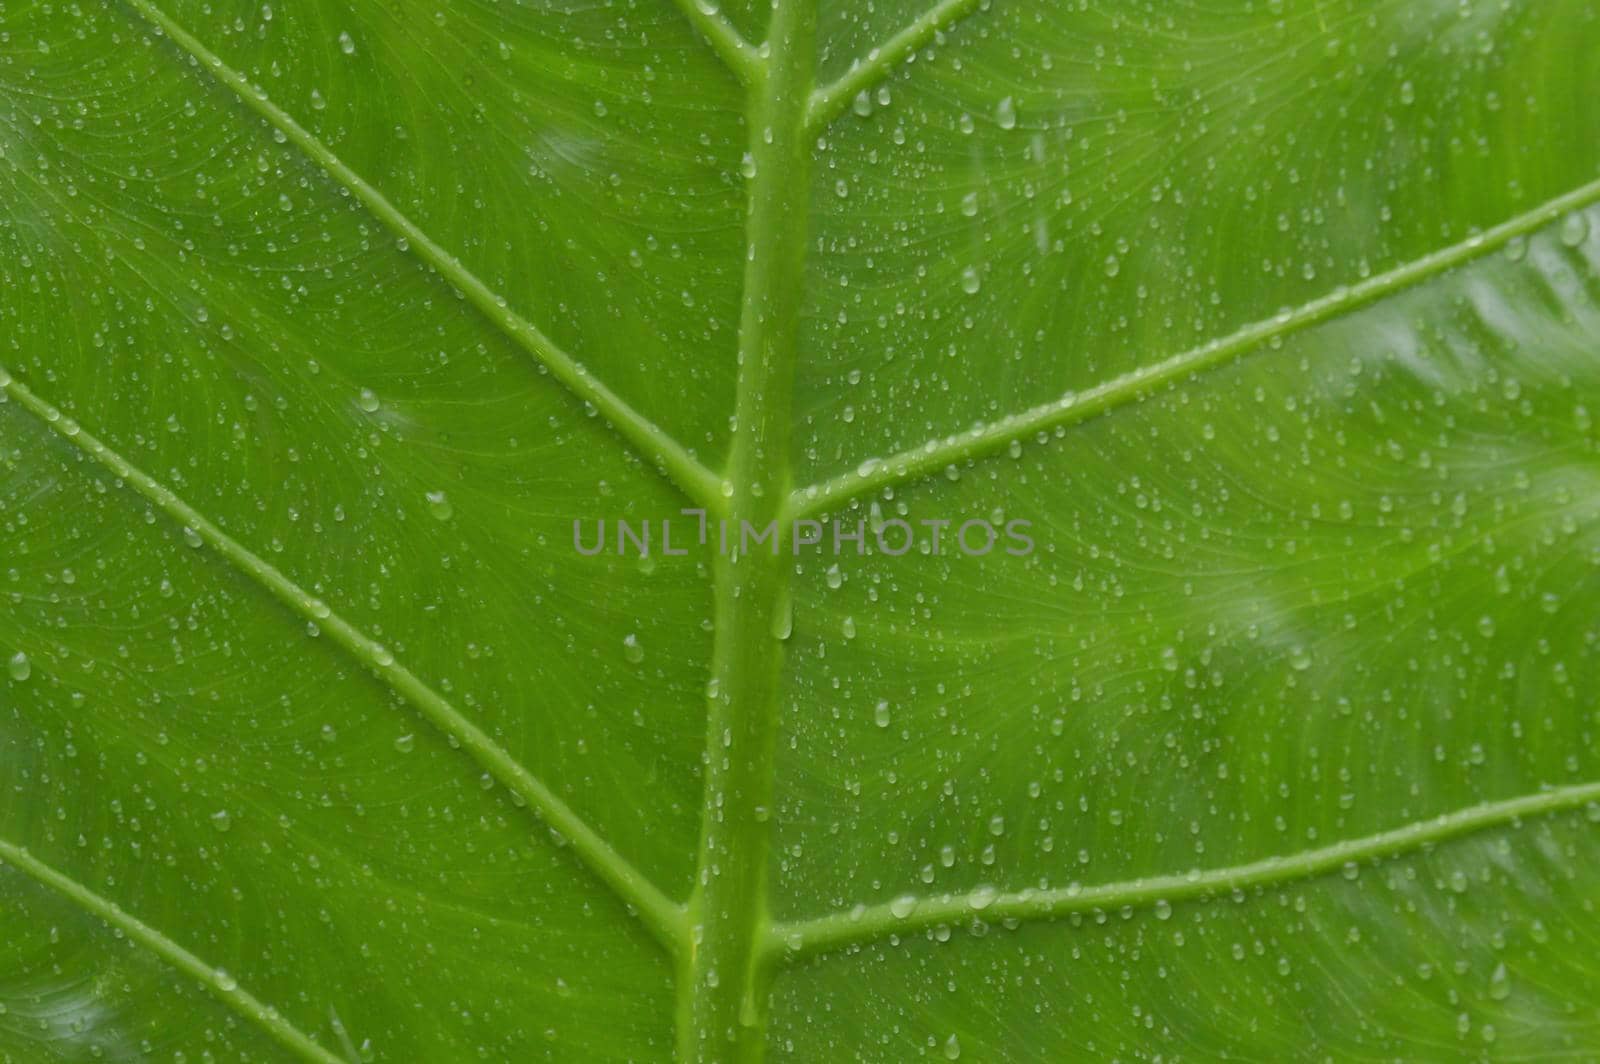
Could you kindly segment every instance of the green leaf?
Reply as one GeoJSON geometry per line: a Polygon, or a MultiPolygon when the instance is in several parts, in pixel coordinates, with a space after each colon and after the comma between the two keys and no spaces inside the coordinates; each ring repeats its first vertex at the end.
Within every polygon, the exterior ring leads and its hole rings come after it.
{"type": "Polygon", "coordinates": [[[1600,446],[1600,112],[1592,104],[1600,9],[1592,0],[1262,0],[1204,5],[990,0],[395,4],[391,2],[0,4],[0,757],[0,1060],[603,1060],[1538,1059],[1591,1056],[1600,1044],[1600,731],[1600,446]],[[777,548],[720,549],[716,526],[778,529],[777,548]],[[649,554],[617,545],[618,521],[652,528],[649,554]]]}

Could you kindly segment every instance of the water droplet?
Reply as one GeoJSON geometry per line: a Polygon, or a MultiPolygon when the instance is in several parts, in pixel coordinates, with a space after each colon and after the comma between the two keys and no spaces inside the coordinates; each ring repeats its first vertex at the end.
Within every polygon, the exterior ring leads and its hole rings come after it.
{"type": "Polygon", "coordinates": [[[979,211],[979,198],[977,192],[969,192],[963,198],[961,204],[961,214],[966,217],[975,217],[979,211]]]}
{"type": "Polygon", "coordinates": [[[877,727],[882,728],[887,728],[891,722],[891,715],[889,703],[886,701],[879,701],[874,708],[874,721],[877,727]]]}
{"type": "Polygon", "coordinates": [[[980,291],[982,283],[981,277],[976,267],[968,266],[963,271],[961,279],[961,286],[963,291],[970,295],[976,294],[980,291]]]}
{"type": "Polygon", "coordinates": [[[209,819],[213,827],[220,832],[227,832],[231,826],[231,815],[225,810],[220,810],[210,815],[209,819]]]}
{"type": "Polygon", "coordinates": [[[348,32],[341,32],[338,37],[338,44],[341,52],[345,55],[351,55],[355,53],[356,47],[354,40],[348,32]]]}
{"type": "Polygon", "coordinates": [[[976,888],[967,898],[968,907],[975,911],[981,911],[988,908],[998,897],[999,891],[991,885],[983,885],[976,888]]]}
{"type": "Polygon", "coordinates": [[[225,993],[235,991],[238,986],[237,982],[226,969],[216,968],[213,974],[213,979],[217,988],[225,993]]]}
{"type": "Polygon", "coordinates": [[[402,753],[410,753],[415,747],[415,738],[413,733],[407,733],[396,738],[393,743],[393,746],[396,751],[402,753]]]}
{"type": "Polygon", "coordinates": [[[1017,124],[1017,113],[1014,97],[1008,96],[1000,100],[996,108],[996,122],[1002,130],[1013,130],[1017,124]]]}
{"type": "Polygon", "coordinates": [[[1120,271],[1120,261],[1116,255],[1108,255],[1104,262],[1104,272],[1107,277],[1116,277],[1120,271]]]}
{"type": "Polygon", "coordinates": [[[1504,963],[1499,963],[1492,972],[1489,987],[1489,996],[1494,1000],[1501,1001],[1507,999],[1511,993],[1511,981],[1504,963]]]}
{"type": "Polygon", "coordinates": [[[1302,645],[1297,645],[1291,648],[1289,659],[1290,667],[1296,671],[1307,671],[1313,663],[1313,658],[1310,652],[1302,645]]]}
{"type": "Polygon", "coordinates": [[[1586,213],[1581,212],[1574,212],[1565,216],[1560,226],[1560,241],[1569,248],[1576,248],[1588,238],[1590,230],[1589,223],[1586,213]]]}
{"type": "Polygon", "coordinates": [[[182,531],[182,536],[185,543],[192,548],[198,548],[202,546],[204,542],[199,532],[192,528],[185,526],[182,531]]]}
{"type": "Polygon", "coordinates": [[[826,571],[825,578],[828,588],[836,590],[842,586],[843,577],[838,565],[833,563],[826,571]]]}
{"type": "Polygon", "coordinates": [[[25,652],[18,651],[9,658],[7,664],[7,671],[11,679],[19,682],[27,680],[31,675],[31,663],[25,652]]]}
{"type": "Polygon", "coordinates": [[[360,409],[369,413],[377,412],[381,405],[379,398],[371,389],[362,388],[358,396],[357,403],[360,409]]]}
{"type": "Polygon", "coordinates": [[[1172,907],[1170,903],[1164,899],[1158,899],[1155,904],[1154,908],[1154,912],[1157,919],[1163,921],[1170,919],[1172,912],[1172,907]]]}
{"type": "Polygon", "coordinates": [[[639,664],[643,662],[645,654],[636,634],[631,633],[623,638],[623,651],[625,660],[631,664],[639,664]]]}
{"type": "Polygon", "coordinates": [[[780,641],[785,641],[789,639],[792,633],[793,625],[793,617],[792,598],[788,593],[784,593],[775,608],[771,620],[771,636],[780,641]]]}
{"type": "Polygon", "coordinates": [[[454,515],[453,506],[444,491],[431,491],[426,493],[426,498],[429,514],[438,521],[447,521],[454,515]]]}
{"type": "Polygon", "coordinates": [[[960,1058],[961,1054],[961,1048],[958,1036],[952,1033],[946,1040],[943,1047],[943,1055],[948,1060],[956,1060],[960,1058]]]}
{"type": "Polygon", "coordinates": [[[747,179],[753,179],[757,173],[757,164],[754,155],[747,151],[743,156],[740,167],[740,172],[743,177],[747,179]]]}
{"type": "Polygon", "coordinates": [[[915,897],[910,895],[901,895],[890,902],[889,909],[892,915],[898,919],[904,919],[910,916],[915,909],[917,902],[915,897]]]}

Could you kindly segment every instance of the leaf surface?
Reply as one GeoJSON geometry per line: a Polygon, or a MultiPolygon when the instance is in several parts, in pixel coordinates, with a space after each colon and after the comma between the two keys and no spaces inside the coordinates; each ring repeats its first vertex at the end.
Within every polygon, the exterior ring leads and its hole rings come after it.
{"type": "Polygon", "coordinates": [[[1590,0],[1355,3],[734,2],[229,4],[130,0],[102,5],[0,4],[0,658],[0,751],[10,798],[0,808],[0,1056],[6,1059],[639,1060],[1583,1058],[1599,1043],[1595,738],[1600,115],[1591,104],[1600,9],[1590,0]],[[773,554],[693,544],[690,507],[734,523],[819,521],[823,545],[773,554]],[[653,524],[651,552],[573,549],[602,520],[653,524]],[[1033,551],[963,550],[963,525],[1025,521],[1033,551]]]}

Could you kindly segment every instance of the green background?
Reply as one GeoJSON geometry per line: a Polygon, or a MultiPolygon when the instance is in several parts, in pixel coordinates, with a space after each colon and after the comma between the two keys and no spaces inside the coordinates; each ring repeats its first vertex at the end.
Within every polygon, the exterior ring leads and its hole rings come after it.
{"type": "MultiPolygon", "coordinates": [[[[915,921],[838,950],[775,961],[761,1039],[771,1060],[1581,1059],[1600,1054],[1600,852],[1595,835],[1600,621],[1600,209],[1600,6],[1586,0],[1220,0],[1198,3],[986,1],[944,28],[805,141],[811,173],[746,175],[746,92],[671,2],[165,2],[162,9],[570,357],[712,471],[734,454],[751,187],[805,181],[804,284],[783,296],[798,315],[781,487],[850,476],[859,464],[1110,383],[1263,321],[1249,349],[1119,396],[1101,417],[1064,416],[829,508],[842,518],[1029,520],[1033,556],[810,556],[783,564],[794,616],[772,702],[769,912],[780,924],[923,896],[1126,883],[1302,853],[1545,792],[1550,807],[1313,876],[1155,905],[915,921]],[[1291,309],[1392,273],[1316,323],[1291,309]]],[[[234,985],[340,1060],[672,1060],[686,1008],[681,967],[517,794],[419,713],[385,676],[82,443],[86,432],[420,677],[675,902],[719,871],[696,856],[703,823],[721,809],[704,776],[720,570],[713,557],[578,557],[572,520],[661,519],[691,503],[371,204],[133,5],[0,1],[0,366],[0,657],[24,654],[0,687],[0,1060],[295,1059],[234,985]],[[112,904],[227,977],[206,982],[129,934],[112,904]]],[[[824,86],[928,10],[923,3],[818,1],[815,82],[824,86]]],[[[766,35],[764,4],[723,13],[750,40],[766,35]]]]}

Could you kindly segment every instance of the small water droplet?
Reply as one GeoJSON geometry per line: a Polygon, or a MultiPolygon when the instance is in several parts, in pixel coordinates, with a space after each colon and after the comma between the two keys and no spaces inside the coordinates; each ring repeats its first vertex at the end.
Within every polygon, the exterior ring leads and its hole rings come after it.
{"type": "Polygon", "coordinates": [[[645,655],[644,650],[636,634],[630,633],[623,638],[623,651],[625,660],[631,664],[639,664],[643,662],[645,655]]]}
{"type": "Polygon", "coordinates": [[[213,827],[220,832],[227,832],[231,826],[231,815],[225,810],[220,810],[210,815],[209,819],[213,827]]]}
{"type": "Polygon", "coordinates": [[[360,409],[369,413],[377,412],[382,404],[375,392],[367,388],[362,388],[358,396],[357,403],[360,409]]]}
{"type": "Polygon", "coordinates": [[[878,728],[887,728],[891,722],[891,715],[889,703],[886,701],[879,701],[874,708],[874,722],[878,728]]]}
{"type": "Polygon", "coordinates": [[[1494,1000],[1501,1001],[1506,999],[1510,996],[1512,988],[1510,978],[1504,963],[1499,963],[1492,972],[1489,987],[1489,996],[1494,1000]]]}
{"type": "Polygon", "coordinates": [[[898,919],[904,919],[910,916],[915,909],[917,902],[915,897],[910,895],[902,895],[891,901],[889,908],[892,915],[898,919]]]}
{"type": "Polygon", "coordinates": [[[11,679],[18,682],[25,681],[31,676],[31,663],[25,652],[17,651],[7,661],[7,672],[11,679]]]}
{"type": "Polygon", "coordinates": [[[958,1060],[961,1056],[961,1047],[959,1039],[957,1035],[951,1034],[944,1043],[943,1050],[944,1057],[948,1060],[958,1060]]]}
{"type": "Polygon", "coordinates": [[[413,733],[407,733],[396,738],[393,743],[393,746],[396,751],[402,753],[410,753],[415,747],[415,738],[413,733]]]}
{"type": "Polygon", "coordinates": [[[213,974],[213,979],[217,988],[225,993],[235,991],[238,986],[237,982],[226,969],[216,968],[213,974]]]}
{"type": "Polygon", "coordinates": [[[981,277],[976,267],[968,266],[963,271],[961,279],[961,287],[964,292],[970,295],[976,294],[980,291],[982,283],[981,277]]]}
{"type": "Polygon", "coordinates": [[[1172,912],[1172,906],[1166,899],[1158,899],[1155,904],[1154,912],[1157,919],[1163,921],[1170,919],[1172,912]]]}
{"type": "Polygon", "coordinates": [[[338,44],[341,52],[345,55],[351,55],[355,53],[356,47],[354,40],[348,32],[341,32],[338,37],[338,44]]]}

